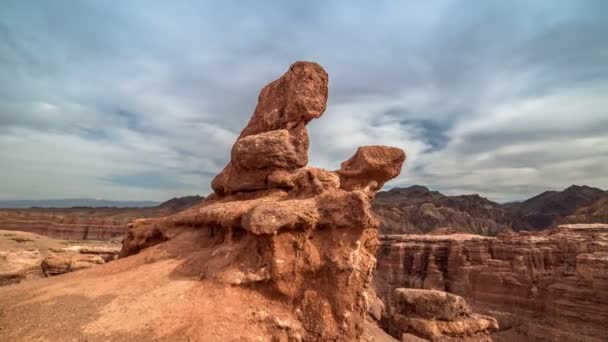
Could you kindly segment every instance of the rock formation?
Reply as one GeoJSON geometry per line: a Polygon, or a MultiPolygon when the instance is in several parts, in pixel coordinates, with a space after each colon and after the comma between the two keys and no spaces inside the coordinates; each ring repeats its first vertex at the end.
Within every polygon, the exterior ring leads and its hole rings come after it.
{"type": "Polygon", "coordinates": [[[404,340],[421,341],[491,341],[489,333],[498,329],[498,324],[495,318],[473,313],[470,308],[462,297],[442,291],[405,288],[396,288],[393,292],[394,303],[385,322],[388,330],[391,334],[404,340]]]}
{"type": "Polygon", "coordinates": [[[77,207],[71,208],[42,208],[20,209],[0,209],[0,228],[7,230],[25,231],[58,239],[81,240],[107,240],[121,238],[124,233],[127,223],[137,218],[150,217],[161,217],[173,214],[186,209],[201,202],[203,198],[199,196],[187,196],[167,201],[156,207],[142,208],[112,208],[108,207],[98,208],[77,207]]]}
{"type": "MultiPolygon", "coordinates": [[[[317,63],[297,62],[282,77],[262,89],[255,112],[233,146],[229,163],[212,181],[214,192],[200,204],[170,217],[137,220],[130,224],[124,239],[120,259],[97,267],[52,278],[63,278],[60,288],[55,281],[42,285],[43,297],[28,300],[28,304],[7,312],[0,318],[0,325],[14,327],[25,334],[30,329],[49,339],[66,330],[56,324],[53,333],[41,333],[35,328],[40,322],[16,326],[9,317],[39,310],[34,304],[51,297],[50,309],[65,310],[79,301],[59,300],[66,296],[87,296],[85,288],[95,282],[100,282],[94,296],[82,309],[89,318],[75,329],[89,339],[130,340],[138,336],[170,341],[180,338],[205,341],[252,340],[356,341],[362,337],[371,298],[372,278],[378,241],[378,222],[372,214],[371,203],[376,192],[387,181],[399,174],[406,155],[401,149],[379,146],[363,146],[335,172],[306,165],[308,144],[306,125],[310,120],[320,117],[326,107],[328,75],[317,63]],[[102,298],[112,298],[112,303],[105,305],[102,298]],[[137,323],[125,327],[135,319],[137,323]]],[[[12,308],[30,290],[25,285],[19,289],[0,293],[0,306],[12,308]]],[[[0,331],[0,339],[20,336],[0,331]]]]}
{"type": "Polygon", "coordinates": [[[43,276],[41,267],[40,266],[44,257],[37,249],[32,251],[4,251],[0,252],[0,286],[18,283],[27,279],[38,278],[43,276]]]}
{"type": "Polygon", "coordinates": [[[107,247],[100,247],[90,246],[86,247],[78,246],[71,246],[73,247],[60,248],[48,250],[40,250],[0,251],[0,286],[18,283],[23,281],[62,274],[88,268],[108,262],[115,259],[118,255],[118,249],[107,247]]]}
{"type": "Polygon", "coordinates": [[[307,166],[308,137],[305,124],[321,115],[325,109],[328,76],[318,64],[301,62],[293,64],[284,76],[263,88],[254,114],[232,148],[230,163],[213,179],[212,186],[215,192],[202,206],[159,221],[145,220],[137,221],[130,226],[123,244],[122,256],[128,256],[148,246],[170,239],[172,232],[184,227],[193,227],[208,231],[210,245],[205,254],[192,259],[192,263],[206,262],[205,270],[200,270],[200,277],[235,285],[260,286],[270,293],[291,303],[302,324],[302,334],[309,340],[353,340],[360,337],[367,308],[366,295],[375,261],[378,224],[371,211],[371,202],[375,193],[387,181],[399,174],[406,154],[396,148],[377,146],[360,147],[352,158],[342,164],[341,169],[335,172],[307,166]]]}
{"type": "Polygon", "coordinates": [[[498,318],[502,332],[515,334],[519,338],[568,341],[602,341],[608,328],[608,225],[597,224],[593,225],[564,225],[556,229],[534,233],[507,233],[492,237],[465,234],[439,235],[383,235],[378,255],[378,264],[374,280],[377,293],[385,302],[388,308],[395,305],[394,288],[406,287],[442,290],[462,296],[476,309],[498,318]]]}

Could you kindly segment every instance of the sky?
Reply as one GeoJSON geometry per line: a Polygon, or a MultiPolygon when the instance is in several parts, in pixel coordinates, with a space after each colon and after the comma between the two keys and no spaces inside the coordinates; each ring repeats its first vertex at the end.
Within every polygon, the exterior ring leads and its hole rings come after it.
{"type": "Polygon", "coordinates": [[[408,157],[401,175],[386,187],[421,184],[448,194],[478,193],[495,201],[519,200],[549,189],[562,189],[576,183],[608,189],[608,30],[607,1],[298,1],[64,1],[2,0],[0,16],[0,199],[102,198],[120,200],[163,200],[177,196],[210,193],[210,180],[228,161],[230,148],[254,110],[260,88],[282,75],[295,60],[318,61],[330,75],[328,107],[323,117],[310,123],[310,165],[336,170],[361,145],[392,145],[405,149],[408,157]]]}

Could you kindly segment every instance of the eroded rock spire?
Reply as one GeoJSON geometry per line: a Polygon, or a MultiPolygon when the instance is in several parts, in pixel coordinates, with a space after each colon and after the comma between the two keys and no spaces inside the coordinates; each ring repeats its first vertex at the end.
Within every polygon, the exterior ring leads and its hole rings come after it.
{"type": "Polygon", "coordinates": [[[294,317],[284,317],[288,335],[294,339],[355,341],[361,336],[367,310],[378,239],[378,222],[371,212],[371,200],[385,182],[397,176],[405,159],[405,153],[397,148],[381,146],[362,147],[335,172],[307,165],[309,140],[305,124],[322,115],[326,107],[328,75],[320,65],[308,62],[295,62],[285,74],[262,89],[255,112],[233,146],[229,164],[213,179],[212,186],[215,192],[200,206],[161,220],[142,220],[132,225],[123,243],[123,256],[136,253],[143,248],[179,236],[180,232],[194,229],[203,235],[199,252],[189,258],[181,272],[191,272],[202,279],[255,289],[274,299],[290,306],[294,317]]]}

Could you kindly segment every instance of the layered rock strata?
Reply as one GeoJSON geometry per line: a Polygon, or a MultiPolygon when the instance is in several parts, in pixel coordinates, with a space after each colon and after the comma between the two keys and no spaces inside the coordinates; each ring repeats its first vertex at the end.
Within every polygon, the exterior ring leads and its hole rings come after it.
{"type": "Polygon", "coordinates": [[[608,328],[608,225],[596,224],[564,225],[556,229],[535,233],[511,233],[490,237],[462,234],[444,235],[392,235],[382,237],[379,251],[375,282],[377,293],[389,307],[395,305],[393,290],[400,287],[432,289],[450,292],[464,297],[473,307],[492,314],[500,320],[501,329],[512,329],[523,338],[574,341],[601,341],[608,328]]]}
{"type": "Polygon", "coordinates": [[[203,198],[199,196],[187,196],[167,201],[156,207],[140,208],[112,208],[108,207],[98,208],[77,207],[73,208],[42,208],[20,209],[0,209],[0,229],[29,232],[57,239],[82,240],[103,240],[120,239],[124,233],[126,225],[134,219],[146,217],[162,217],[179,212],[201,202],[203,198]]]}

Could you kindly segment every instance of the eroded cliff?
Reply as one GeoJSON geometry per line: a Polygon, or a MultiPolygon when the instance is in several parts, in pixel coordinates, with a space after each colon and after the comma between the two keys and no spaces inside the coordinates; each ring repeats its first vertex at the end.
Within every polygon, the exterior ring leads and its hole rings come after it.
{"type": "Polygon", "coordinates": [[[137,218],[150,217],[162,217],[177,213],[199,203],[204,199],[200,196],[187,196],[179,198],[174,198],[155,207],[137,208],[115,208],[109,207],[93,208],[85,207],[61,208],[0,209],[0,229],[15,230],[33,233],[58,239],[81,240],[103,240],[120,239],[125,232],[127,223],[137,218]]]}
{"type": "Polygon", "coordinates": [[[596,224],[564,225],[556,229],[535,233],[528,232],[501,234],[497,237],[486,237],[468,234],[438,235],[390,235],[382,237],[378,255],[378,264],[375,276],[377,294],[390,306],[394,304],[393,288],[404,287],[434,289],[450,292],[462,296],[474,307],[497,317],[504,334],[515,334],[520,338],[569,341],[602,341],[608,326],[608,225],[596,224]]]}

